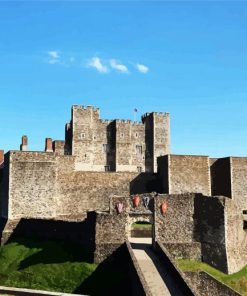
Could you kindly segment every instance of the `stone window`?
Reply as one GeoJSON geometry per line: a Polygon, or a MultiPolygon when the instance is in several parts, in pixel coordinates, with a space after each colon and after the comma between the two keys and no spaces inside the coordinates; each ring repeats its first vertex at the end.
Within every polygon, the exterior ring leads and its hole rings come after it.
{"type": "Polygon", "coordinates": [[[136,132],[135,137],[138,138],[138,133],[137,134],[136,132]]]}
{"type": "Polygon", "coordinates": [[[140,145],[136,145],[136,150],[137,154],[142,154],[142,146],[140,145]]]}
{"type": "Polygon", "coordinates": [[[108,165],[106,166],[104,166],[105,172],[111,171],[110,170],[110,166],[108,165]]]}
{"type": "Polygon", "coordinates": [[[107,153],[108,151],[109,153],[109,145],[107,144],[103,144],[103,152],[107,153]]]}
{"type": "Polygon", "coordinates": [[[124,134],[122,132],[120,135],[121,138],[124,138],[124,134]]]}
{"type": "Polygon", "coordinates": [[[79,134],[79,139],[84,139],[85,137],[85,133],[84,132],[79,134]]]}
{"type": "Polygon", "coordinates": [[[142,167],[137,167],[137,170],[140,174],[142,171],[142,167]]]}

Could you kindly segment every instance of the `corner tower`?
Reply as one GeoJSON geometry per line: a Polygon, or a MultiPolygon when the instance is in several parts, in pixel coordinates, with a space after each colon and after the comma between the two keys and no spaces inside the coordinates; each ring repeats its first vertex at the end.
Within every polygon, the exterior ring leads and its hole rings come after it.
{"type": "Polygon", "coordinates": [[[142,121],[145,126],[145,138],[146,148],[145,163],[146,171],[153,172],[157,172],[157,157],[163,155],[170,154],[170,114],[161,112],[154,112],[148,113],[142,116],[142,121]]]}

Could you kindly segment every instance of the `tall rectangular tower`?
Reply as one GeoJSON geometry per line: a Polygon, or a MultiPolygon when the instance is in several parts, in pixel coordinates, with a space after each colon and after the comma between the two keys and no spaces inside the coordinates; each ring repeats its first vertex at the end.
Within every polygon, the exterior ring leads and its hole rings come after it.
{"type": "Polygon", "coordinates": [[[157,172],[157,157],[163,155],[170,154],[170,114],[161,112],[154,112],[148,113],[142,116],[142,121],[145,126],[145,134],[146,150],[145,161],[146,171],[153,172],[157,172]]]}

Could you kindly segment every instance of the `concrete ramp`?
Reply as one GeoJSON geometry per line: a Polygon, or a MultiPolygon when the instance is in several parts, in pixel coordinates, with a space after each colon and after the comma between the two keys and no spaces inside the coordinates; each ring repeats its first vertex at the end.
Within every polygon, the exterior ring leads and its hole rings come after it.
{"type": "Polygon", "coordinates": [[[151,245],[151,238],[130,238],[129,241],[131,245],[132,249],[138,265],[148,286],[151,295],[156,296],[170,296],[168,295],[177,296],[184,295],[184,294],[177,285],[169,271],[169,270],[162,262],[156,253],[152,250],[151,245]]]}

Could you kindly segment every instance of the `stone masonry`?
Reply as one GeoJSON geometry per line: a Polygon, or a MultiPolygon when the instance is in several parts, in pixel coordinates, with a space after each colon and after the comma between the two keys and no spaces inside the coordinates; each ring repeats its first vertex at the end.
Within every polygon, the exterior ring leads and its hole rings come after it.
{"type": "MultiPolygon", "coordinates": [[[[10,151],[4,154],[0,149],[0,228],[1,242],[5,243],[11,234],[27,225],[24,220],[32,221],[36,220],[56,221],[72,223],[82,223],[87,229],[89,213],[95,212],[95,225],[91,225],[94,230],[88,237],[94,237],[95,251],[95,260],[99,262],[103,260],[121,245],[130,234],[130,225],[137,221],[147,221],[153,224],[153,239],[162,242],[174,257],[201,259],[225,272],[232,273],[243,267],[247,261],[245,250],[247,246],[247,181],[247,157],[232,157],[211,159],[207,156],[181,155],[170,154],[170,126],[168,113],[153,112],[142,115],[142,122],[135,122],[120,120],[101,120],[99,109],[91,107],[73,106],[71,120],[65,127],[65,139],[53,141],[51,137],[46,138],[44,152],[28,152],[28,137],[23,135],[20,151],[10,151]],[[142,198],[142,204],[134,209],[132,199],[136,193],[142,198]],[[124,213],[118,214],[115,207],[119,202],[123,203],[124,213]],[[167,202],[168,210],[164,216],[161,212],[161,204],[167,202]],[[148,197],[150,201],[146,208],[143,202],[143,197],[148,197]]],[[[31,234],[31,228],[25,232],[31,234]]],[[[51,231],[55,237],[56,231],[51,231]]]]}

